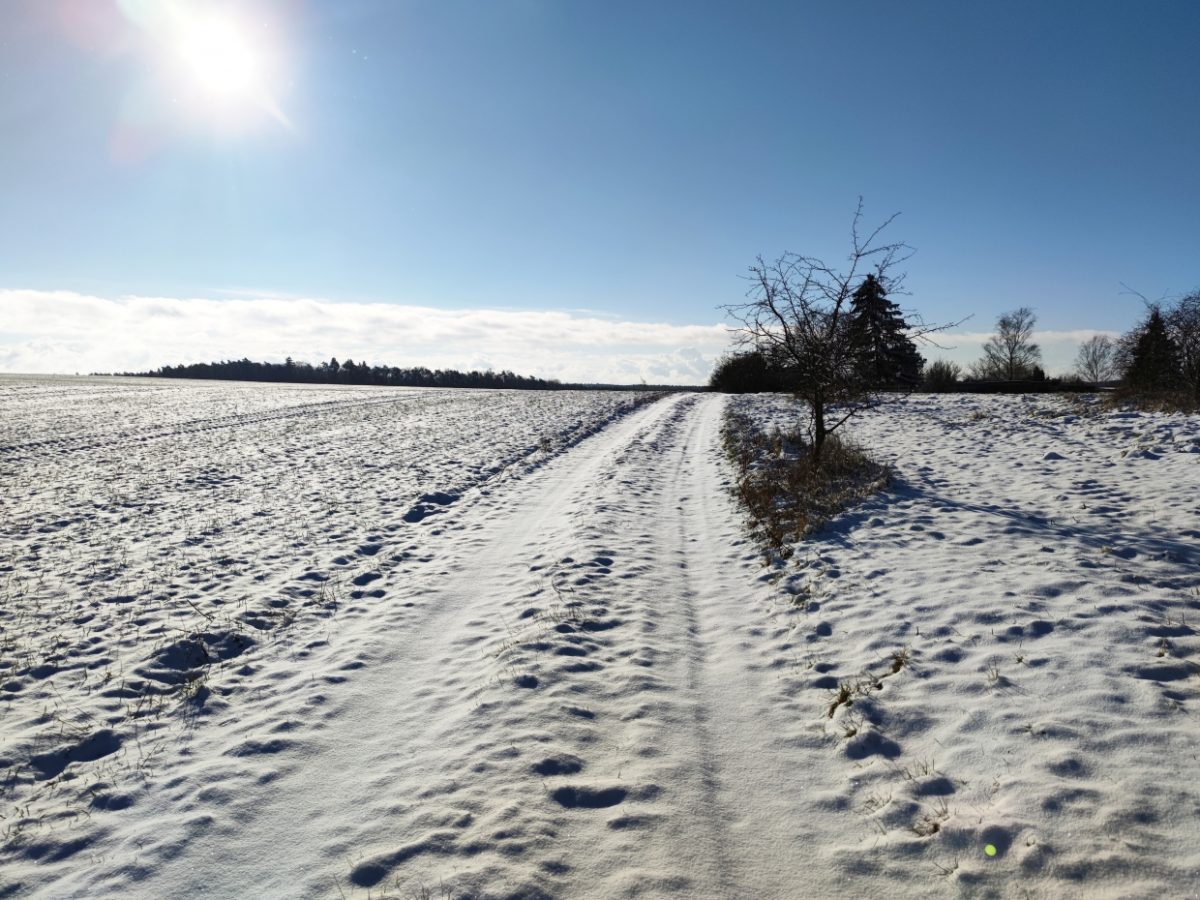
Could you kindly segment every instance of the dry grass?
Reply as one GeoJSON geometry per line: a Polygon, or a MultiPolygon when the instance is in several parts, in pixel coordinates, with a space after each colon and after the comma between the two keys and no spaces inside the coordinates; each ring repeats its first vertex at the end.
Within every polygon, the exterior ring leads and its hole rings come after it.
{"type": "Polygon", "coordinates": [[[1128,388],[1122,388],[1105,396],[1110,408],[1123,409],[1132,408],[1145,412],[1194,414],[1200,411],[1200,399],[1195,394],[1185,391],[1140,391],[1128,388]]]}
{"type": "Polygon", "coordinates": [[[800,430],[761,432],[749,418],[735,411],[726,414],[723,432],[726,451],[737,467],[736,495],[748,514],[753,532],[770,551],[785,557],[791,555],[791,546],[818,529],[839,513],[886,486],[890,479],[890,469],[872,460],[862,449],[834,436],[827,439],[819,462],[814,461],[809,444],[800,430]]]}

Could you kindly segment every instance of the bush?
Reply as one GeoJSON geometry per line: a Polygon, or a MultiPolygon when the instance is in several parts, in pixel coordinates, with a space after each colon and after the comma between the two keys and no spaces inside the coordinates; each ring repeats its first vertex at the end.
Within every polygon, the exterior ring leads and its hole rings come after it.
{"type": "Polygon", "coordinates": [[[873,460],[863,451],[835,435],[829,437],[820,456],[814,457],[802,432],[761,431],[743,414],[730,410],[726,414],[723,432],[725,447],[737,470],[735,494],[748,513],[752,530],[768,551],[778,553],[785,558],[791,555],[791,546],[858,501],[885,487],[891,478],[889,469],[873,460]]]}
{"type": "Polygon", "coordinates": [[[1194,296],[1188,296],[1173,308],[1147,303],[1147,316],[1119,340],[1115,356],[1123,379],[1116,399],[1147,409],[1167,411],[1192,411],[1200,407],[1200,316],[1200,305],[1194,296]]]}
{"type": "Polygon", "coordinates": [[[1175,413],[1200,413],[1200,404],[1186,391],[1139,391],[1123,385],[1110,395],[1109,402],[1113,409],[1123,409],[1131,407],[1148,412],[1175,413]]]}
{"type": "Polygon", "coordinates": [[[932,392],[946,392],[953,391],[958,384],[962,374],[961,366],[953,362],[939,359],[930,364],[925,368],[923,382],[924,390],[932,392]]]}
{"type": "Polygon", "coordinates": [[[786,391],[784,375],[777,367],[773,366],[761,351],[753,350],[744,352],[728,354],[719,360],[709,380],[709,389],[718,392],[735,394],[786,391]]]}

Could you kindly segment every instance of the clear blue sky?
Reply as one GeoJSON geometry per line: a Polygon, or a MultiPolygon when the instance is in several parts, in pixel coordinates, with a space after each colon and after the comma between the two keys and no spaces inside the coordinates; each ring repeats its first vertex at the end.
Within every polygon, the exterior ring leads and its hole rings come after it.
{"type": "Polygon", "coordinates": [[[970,327],[987,330],[999,311],[1033,305],[1044,329],[1125,329],[1139,313],[1138,302],[1119,293],[1122,280],[1152,296],[1200,287],[1200,4],[1189,0],[1041,2],[684,2],[608,0],[372,0],[176,4],[230,10],[255,26],[252,47],[272,59],[270,73],[260,73],[278,116],[242,110],[237,124],[182,95],[169,41],[147,29],[145,6],[167,0],[0,2],[0,288],[193,298],[272,293],[354,302],[397,302],[444,308],[586,309],[637,321],[712,324],[744,288],[739,277],[755,256],[798,250],[834,258],[843,251],[849,217],[860,194],[870,220],[902,212],[891,233],[919,250],[908,266],[911,305],[935,321],[975,314],[970,327]]]}

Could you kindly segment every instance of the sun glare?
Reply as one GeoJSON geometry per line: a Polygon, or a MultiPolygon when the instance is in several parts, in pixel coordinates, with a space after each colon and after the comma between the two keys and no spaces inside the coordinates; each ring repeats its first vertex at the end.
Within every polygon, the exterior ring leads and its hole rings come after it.
{"type": "Polygon", "coordinates": [[[153,39],[152,45],[173,104],[190,119],[225,130],[239,132],[269,118],[290,129],[292,124],[279,106],[279,93],[288,80],[280,22],[277,18],[242,15],[230,7],[216,7],[193,0],[117,0],[125,15],[153,39]]]}
{"type": "Polygon", "coordinates": [[[191,23],[181,31],[178,53],[186,72],[200,91],[214,98],[225,100],[251,99],[261,88],[261,62],[248,36],[231,21],[214,18],[191,23]]]}

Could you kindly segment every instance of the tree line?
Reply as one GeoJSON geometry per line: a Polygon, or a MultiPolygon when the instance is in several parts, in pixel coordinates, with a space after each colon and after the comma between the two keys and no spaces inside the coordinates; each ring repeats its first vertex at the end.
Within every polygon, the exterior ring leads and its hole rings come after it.
{"type": "Polygon", "coordinates": [[[850,273],[837,272],[812,258],[789,253],[769,266],[760,261],[750,269],[753,286],[747,302],[728,307],[739,326],[734,329],[744,349],[723,356],[710,376],[709,389],[731,393],[790,391],[817,405],[819,417],[829,402],[869,402],[874,393],[887,390],[972,391],[1082,390],[1113,386],[1125,396],[1181,408],[1200,408],[1200,290],[1174,300],[1151,302],[1140,296],[1147,310],[1140,321],[1119,339],[1097,334],[1081,344],[1071,376],[1048,379],[1042,366],[1042,352],[1034,339],[1036,316],[1029,306],[1003,313],[982,348],[983,356],[965,368],[944,358],[927,363],[913,341],[950,326],[926,327],[918,320],[912,324],[888,295],[901,281],[888,273],[906,248],[904,244],[875,245],[857,236],[860,207],[853,233],[850,273]],[[854,268],[876,254],[876,270],[857,277],[854,268]]]}
{"type": "MultiPolygon", "coordinates": [[[[983,344],[983,356],[965,367],[942,358],[928,363],[916,351],[904,318],[873,275],[865,277],[845,317],[846,342],[858,382],[871,390],[905,390],[995,392],[1114,388],[1125,396],[1183,408],[1200,408],[1200,290],[1175,300],[1145,301],[1146,313],[1128,332],[1115,339],[1107,335],[1094,335],[1080,345],[1071,374],[1064,378],[1048,378],[1043,370],[1041,348],[1033,339],[1036,315],[1026,306],[998,316],[994,334],[983,344]]],[[[801,373],[789,364],[768,341],[763,346],[725,355],[716,366],[710,380],[710,389],[731,393],[795,390],[801,373]]]]}
{"type": "Polygon", "coordinates": [[[411,387],[518,389],[537,390],[662,390],[679,388],[665,385],[624,385],[565,383],[558,380],[518,375],[506,370],[500,372],[475,370],[464,372],[452,369],[406,368],[384,365],[373,365],[348,359],[341,363],[336,357],[314,365],[288,358],[282,363],[252,361],[247,358],[217,362],[170,365],[148,372],[122,374],[147,377],[250,381],[258,382],[411,387]]]}
{"type": "Polygon", "coordinates": [[[941,359],[928,364],[917,349],[917,341],[937,346],[929,336],[962,323],[927,326],[915,312],[904,313],[889,295],[902,293],[903,276],[895,270],[913,252],[905,243],[884,241],[880,235],[896,218],[895,214],[869,233],[864,230],[861,198],[851,224],[849,263],[837,267],[807,254],[786,253],[770,264],[760,258],[749,269],[750,286],[745,301],[727,306],[739,349],[721,358],[710,377],[709,389],[732,393],[787,391],[806,402],[812,458],[819,462],[824,442],[852,417],[876,404],[881,392],[900,389],[1002,391],[1091,389],[1117,381],[1125,396],[1179,409],[1200,407],[1200,291],[1173,302],[1147,303],[1146,316],[1118,341],[1099,334],[1081,345],[1073,378],[1048,380],[1042,366],[1041,349],[1034,340],[1036,315],[1026,306],[999,316],[994,333],[983,345],[983,356],[964,370],[956,363],[941,359]]]}
{"type": "Polygon", "coordinates": [[[1200,407],[1200,290],[1177,299],[1151,302],[1144,299],[1146,313],[1128,332],[1115,339],[1107,335],[1094,335],[1080,345],[1071,377],[1059,380],[1047,380],[1041,368],[1041,350],[1032,339],[1036,317],[1027,306],[998,317],[996,332],[984,346],[984,357],[969,366],[966,373],[956,364],[938,360],[925,371],[925,386],[932,390],[972,389],[973,385],[1048,381],[1053,388],[1115,388],[1122,397],[1185,409],[1200,407]]]}

